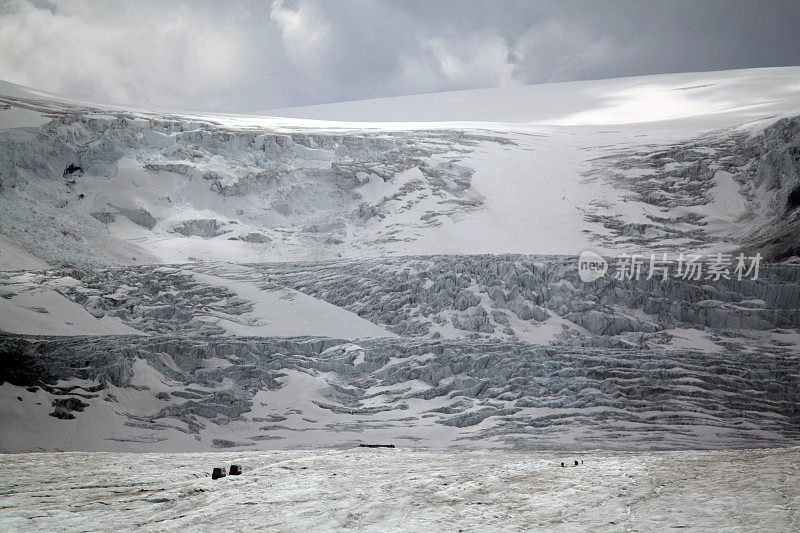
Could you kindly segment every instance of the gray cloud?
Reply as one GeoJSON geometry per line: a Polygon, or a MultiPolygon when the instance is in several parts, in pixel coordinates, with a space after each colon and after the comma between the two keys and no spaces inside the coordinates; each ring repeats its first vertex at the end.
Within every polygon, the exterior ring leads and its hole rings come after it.
{"type": "Polygon", "coordinates": [[[73,0],[0,0],[0,79],[84,99],[158,108],[239,111],[447,90],[658,73],[800,64],[800,2],[789,0],[672,0],[476,1],[452,0],[275,0],[271,2],[240,0],[235,2],[146,0],[136,2],[73,0]]]}

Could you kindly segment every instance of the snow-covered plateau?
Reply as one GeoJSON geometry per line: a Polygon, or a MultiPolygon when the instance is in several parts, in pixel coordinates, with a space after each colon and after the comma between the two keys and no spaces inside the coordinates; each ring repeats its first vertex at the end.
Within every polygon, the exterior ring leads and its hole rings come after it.
{"type": "MultiPolygon", "coordinates": [[[[72,101],[2,82],[0,92],[0,451],[196,452],[227,449],[248,466],[309,461],[316,476],[350,452],[281,452],[263,456],[247,450],[348,447],[362,443],[393,443],[402,448],[493,448],[637,451],[632,455],[595,454],[625,477],[655,466],[670,480],[675,463],[710,461],[709,476],[685,481],[690,488],[734,473],[722,471],[725,454],[647,455],[644,451],[784,447],[800,445],[800,66],[657,76],[448,93],[283,110],[257,116],[139,111],[72,101]],[[586,283],[578,273],[577,255],[589,249],[611,259],[627,253],[762,255],[757,278],[605,277],[586,283]]],[[[552,470],[547,455],[518,456],[505,452],[472,452],[479,469],[501,458],[567,483],[549,507],[531,504],[529,526],[569,516],[574,491],[622,491],[620,478],[601,489],[564,481],[589,469],[552,470]]],[[[649,527],[633,507],[677,505],[680,489],[639,486],[654,498],[634,496],[625,516],[584,503],[586,528],[649,527]]],[[[196,456],[156,456],[135,459],[191,465],[191,473],[154,506],[172,505],[177,490],[209,490],[196,456]]],[[[415,465],[391,482],[412,491],[411,471],[460,456],[441,451],[398,456],[405,462],[375,465],[375,469],[415,465]]],[[[31,470],[53,464],[76,475],[91,455],[32,456],[31,470]]],[[[340,524],[370,525],[377,507],[361,517],[342,514],[340,524]]],[[[752,452],[746,458],[788,454],[777,460],[796,462],[796,451],[752,452]]],[[[386,520],[416,520],[409,506],[386,520]]],[[[683,523],[667,508],[662,526],[683,523]]],[[[157,529],[153,515],[148,509],[137,519],[157,529]]],[[[796,509],[772,517],[796,521],[796,509]]],[[[29,494],[12,488],[11,502],[29,494]]],[[[10,502],[0,513],[19,516],[10,502]]]]}
{"type": "Polygon", "coordinates": [[[799,449],[770,450],[570,453],[493,450],[447,450],[371,449],[161,454],[83,453],[0,455],[0,521],[13,531],[182,531],[189,530],[352,531],[671,531],[797,531],[800,500],[799,449]],[[243,475],[211,480],[210,466],[242,465],[243,475]]]}

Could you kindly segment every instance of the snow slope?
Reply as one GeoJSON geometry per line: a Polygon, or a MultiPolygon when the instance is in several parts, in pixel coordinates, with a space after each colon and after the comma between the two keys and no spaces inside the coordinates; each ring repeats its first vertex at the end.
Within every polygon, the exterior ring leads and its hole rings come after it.
{"type": "Polygon", "coordinates": [[[0,270],[4,271],[15,270],[39,270],[44,269],[48,266],[47,263],[21,248],[4,236],[0,236],[0,270]]]}
{"type": "Polygon", "coordinates": [[[213,286],[224,286],[253,304],[252,311],[220,320],[217,324],[224,328],[227,333],[242,336],[282,337],[311,335],[333,337],[355,338],[366,337],[394,337],[393,333],[366,320],[353,313],[319,299],[291,289],[264,290],[244,281],[236,281],[211,275],[198,273],[194,275],[197,280],[213,286]]]}

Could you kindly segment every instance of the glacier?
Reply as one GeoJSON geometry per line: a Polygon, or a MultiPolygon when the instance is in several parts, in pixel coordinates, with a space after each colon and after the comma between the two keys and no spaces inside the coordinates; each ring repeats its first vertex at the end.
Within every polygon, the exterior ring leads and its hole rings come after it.
{"type": "Polygon", "coordinates": [[[74,101],[1,82],[0,96],[0,452],[58,451],[159,452],[350,447],[359,443],[390,442],[417,448],[598,449],[648,451],[798,446],[800,375],[800,67],[643,77],[418,96],[386,102],[351,103],[246,115],[152,112],[74,101]],[[609,275],[588,284],[580,279],[576,256],[587,249],[612,259],[625,254],[761,254],[759,279],[618,279],[609,275]]]}

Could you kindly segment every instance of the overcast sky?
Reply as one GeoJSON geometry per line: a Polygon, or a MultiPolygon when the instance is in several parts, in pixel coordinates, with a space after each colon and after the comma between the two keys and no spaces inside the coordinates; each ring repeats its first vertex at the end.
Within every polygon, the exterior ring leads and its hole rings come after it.
{"type": "Polygon", "coordinates": [[[131,104],[141,107],[228,111],[233,112],[449,90],[660,73],[800,64],[800,0],[580,0],[568,1],[372,0],[176,1],[0,0],[0,79],[91,101],[131,104]]]}

